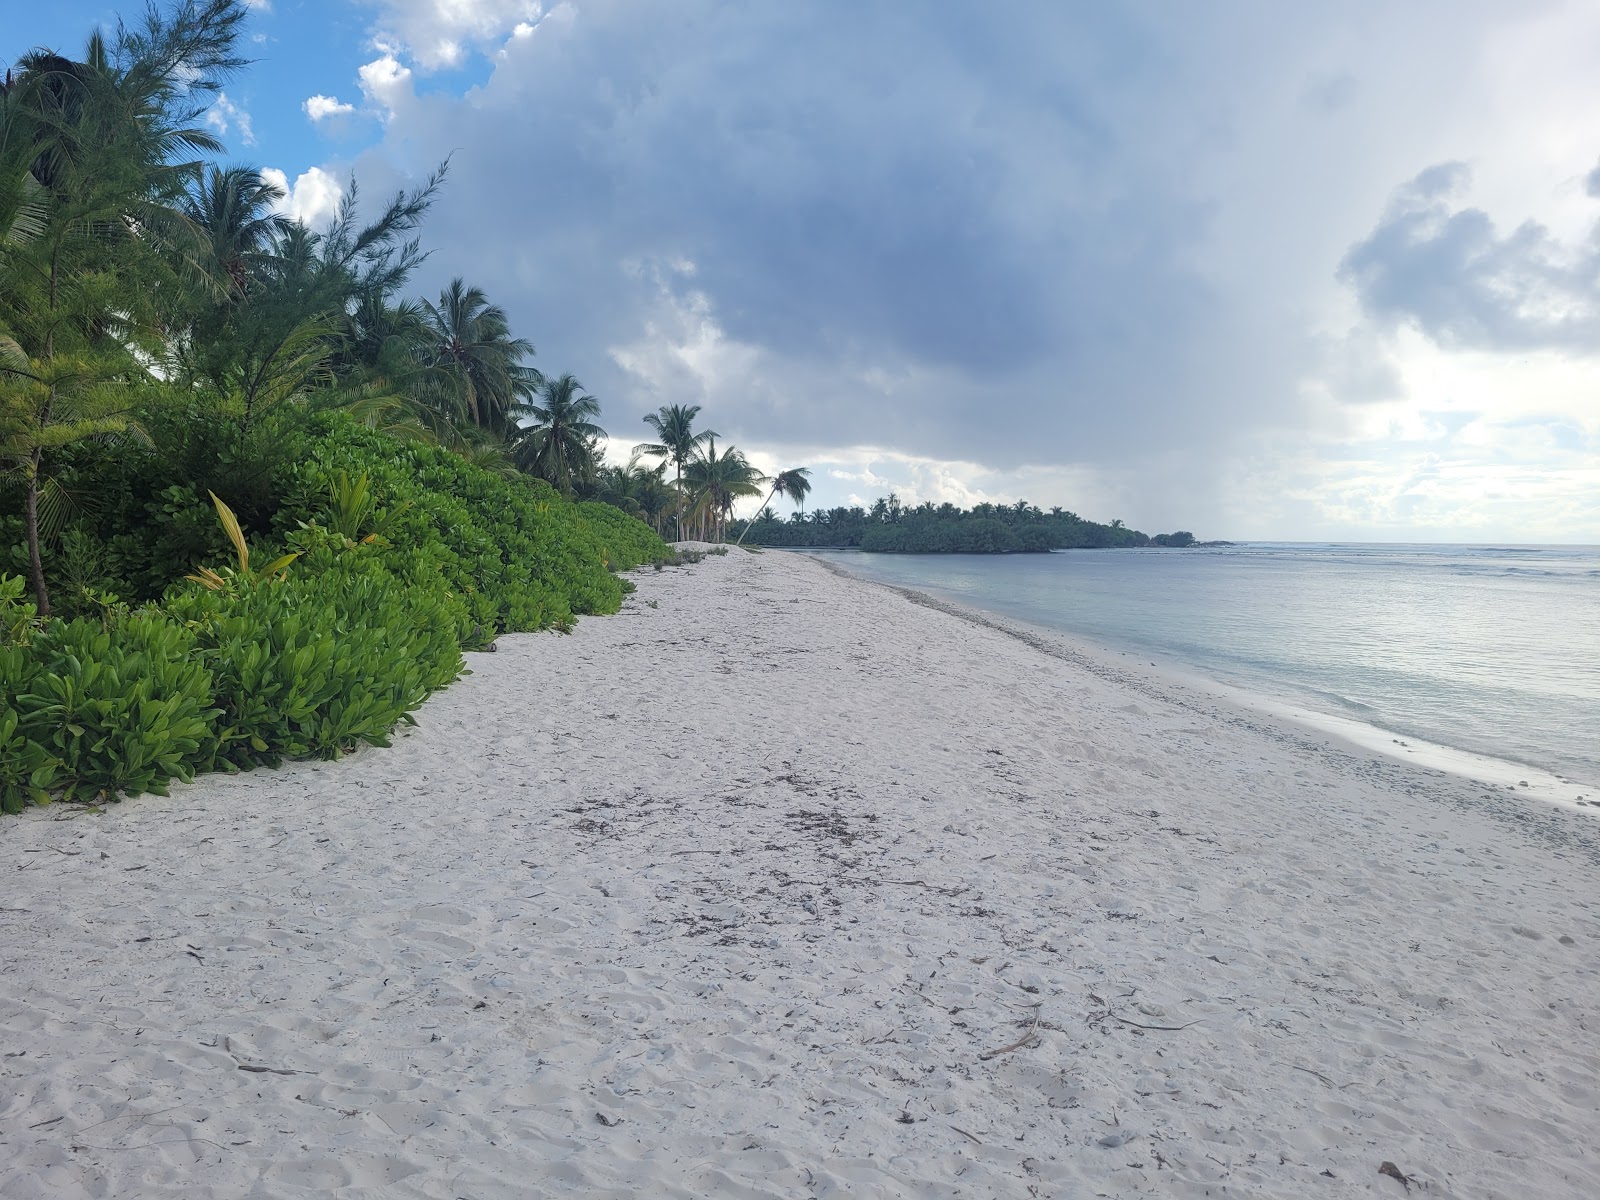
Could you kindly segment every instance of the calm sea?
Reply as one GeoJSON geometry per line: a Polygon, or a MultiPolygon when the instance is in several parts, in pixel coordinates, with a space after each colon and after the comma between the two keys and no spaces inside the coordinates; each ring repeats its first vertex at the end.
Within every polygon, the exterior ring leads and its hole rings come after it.
{"type": "Polygon", "coordinates": [[[856,573],[1176,664],[1198,675],[1319,713],[1474,754],[1537,768],[1600,789],[1600,547],[1249,543],[1230,548],[1062,551],[1042,556],[915,556],[839,553],[832,560],[856,573]]]}

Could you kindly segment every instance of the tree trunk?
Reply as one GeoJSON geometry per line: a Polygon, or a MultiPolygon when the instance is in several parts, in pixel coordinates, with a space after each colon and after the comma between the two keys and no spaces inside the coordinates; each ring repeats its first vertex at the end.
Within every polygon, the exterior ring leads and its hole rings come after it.
{"type": "MultiPolygon", "coordinates": [[[[773,487],[756,512],[757,518],[770,502],[776,491],[776,482],[773,487]]],[[[735,545],[740,547],[743,541],[755,519],[753,517],[746,525],[735,545]]]]}
{"type": "Polygon", "coordinates": [[[38,515],[38,477],[42,454],[42,450],[36,447],[30,459],[27,476],[25,499],[25,517],[30,578],[34,593],[38,616],[47,617],[50,613],[49,598],[45,580],[40,549],[38,515]]]}

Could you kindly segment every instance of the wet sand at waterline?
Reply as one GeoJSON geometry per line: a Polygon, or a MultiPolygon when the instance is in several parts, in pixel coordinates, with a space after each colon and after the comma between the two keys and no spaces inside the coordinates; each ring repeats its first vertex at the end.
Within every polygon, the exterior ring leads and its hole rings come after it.
{"type": "Polygon", "coordinates": [[[641,573],[622,613],[559,634],[512,636],[426,705],[392,749],[222,778],[94,811],[57,807],[0,823],[0,1196],[666,1197],[1377,1196],[1588,1198],[1600,1194],[1600,864],[1597,817],[1383,759],[1051,641],[837,574],[808,556],[735,552],[688,567],[641,573]]]}

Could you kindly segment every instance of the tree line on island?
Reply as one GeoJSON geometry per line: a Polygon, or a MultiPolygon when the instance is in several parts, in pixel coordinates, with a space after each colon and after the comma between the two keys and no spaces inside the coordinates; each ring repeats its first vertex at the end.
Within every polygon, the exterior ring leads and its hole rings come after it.
{"type": "Polygon", "coordinates": [[[1199,544],[1188,530],[1149,536],[1114,519],[1109,525],[1090,521],[1057,506],[1045,511],[1022,500],[1010,505],[981,503],[969,509],[928,501],[909,508],[893,492],[867,507],[852,506],[793,513],[784,521],[765,506],[740,534],[754,544],[776,547],[856,548],[867,552],[900,553],[1029,553],[1071,548],[1188,547],[1199,544]]]}

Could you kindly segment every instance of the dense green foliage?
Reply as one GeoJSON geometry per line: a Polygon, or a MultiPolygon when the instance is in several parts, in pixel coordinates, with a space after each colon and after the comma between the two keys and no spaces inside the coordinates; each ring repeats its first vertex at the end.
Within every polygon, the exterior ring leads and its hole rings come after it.
{"type": "MultiPolygon", "coordinates": [[[[383,745],[395,723],[461,670],[460,649],[481,646],[499,632],[569,627],[576,614],[615,612],[626,586],[613,572],[667,558],[666,548],[646,525],[606,504],[569,502],[540,480],[493,474],[438,446],[402,441],[362,426],[346,413],[328,412],[270,424],[272,452],[261,461],[243,449],[231,460],[261,470],[218,485],[252,506],[253,562],[270,563],[282,550],[299,555],[285,571],[257,579],[247,570],[208,572],[217,585],[173,582],[179,572],[217,561],[228,540],[198,488],[173,481],[156,446],[125,441],[81,445],[66,473],[73,485],[115,497],[75,520],[51,564],[64,578],[90,560],[97,568],[91,582],[62,590],[62,606],[82,615],[38,622],[17,578],[0,585],[6,645],[0,651],[0,798],[9,810],[53,790],[70,797],[158,790],[195,772],[340,752],[362,742],[383,745]],[[168,557],[167,587],[149,586],[160,555],[168,557]],[[117,597],[149,601],[131,609],[117,597]]],[[[206,444],[227,438],[196,420],[186,427],[206,444]]]]}
{"type": "MultiPolygon", "coordinates": [[[[454,679],[463,667],[445,592],[406,587],[378,563],[377,556],[352,551],[321,573],[252,581],[237,575],[216,591],[194,583],[176,588],[164,605],[114,606],[101,616],[29,621],[30,604],[11,643],[0,649],[0,805],[15,812],[27,801],[43,802],[53,789],[68,799],[164,791],[171,779],[187,780],[197,771],[275,764],[286,757],[333,756],[362,742],[385,746],[390,731],[434,689],[454,679]]],[[[18,616],[21,580],[0,576],[0,603],[18,616]]]]}
{"type": "Polygon", "coordinates": [[[871,508],[843,507],[795,515],[783,522],[766,509],[748,525],[744,540],[753,544],[780,547],[852,547],[871,552],[935,553],[996,553],[1041,552],[1066,548],[1098,548],[1193,544],[1193,536],[1184,532],[1152,538],[1115,520],[1108,525],[1089,521],[1057,507],[1045,512],[1022,501],[1012,505],[980,504],[969,510],[929,503],[906,509],[893,494],[876,501],[871,508]]]}

